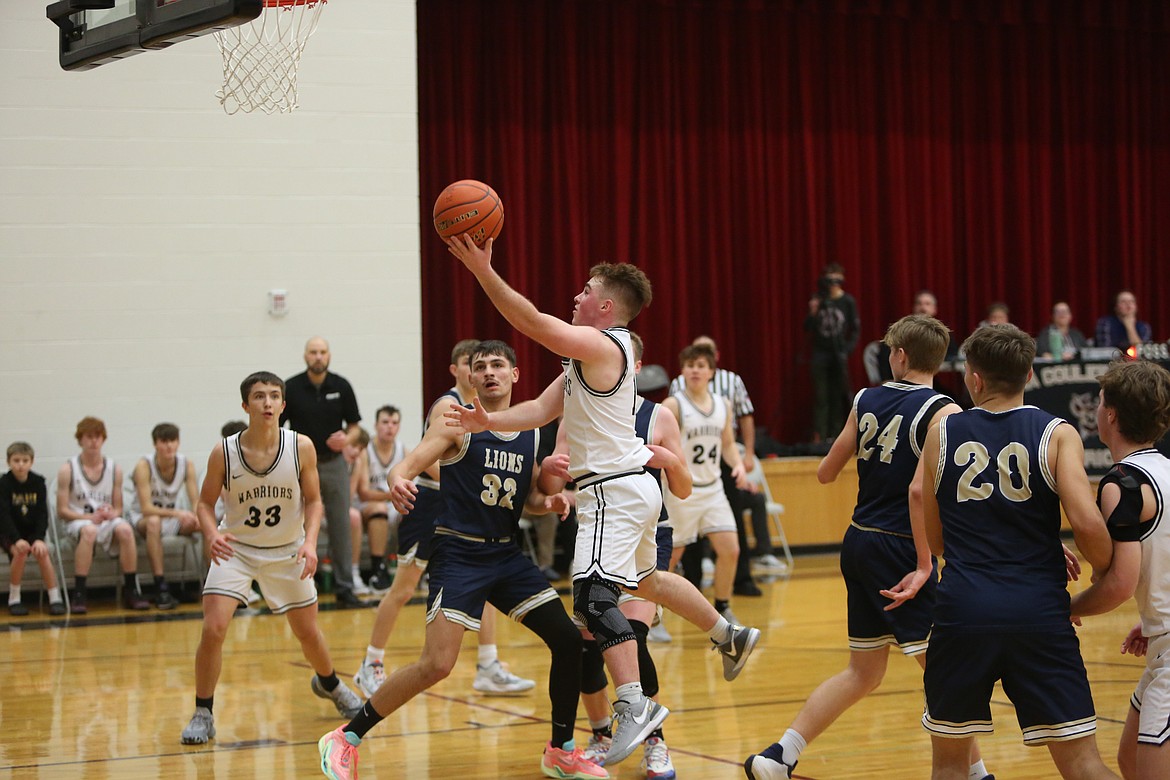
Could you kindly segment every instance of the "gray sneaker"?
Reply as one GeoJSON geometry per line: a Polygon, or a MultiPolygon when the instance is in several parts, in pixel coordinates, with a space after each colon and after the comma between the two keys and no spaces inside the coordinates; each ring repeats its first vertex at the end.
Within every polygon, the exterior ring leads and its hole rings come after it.
{"type": "Polygon", "coordinates": [[[351,719],[359,713],[363,706],[363,701],[340,680],[338,686],[331,692],[327,692],[321,683],[318,675],[314,675],[311,680],[311,686],[313,693],[319,697],[333,701],[338,712],[344,718],[351,719]]]}
{"type": "Polygon", "coordinates": [[[214,725],[213,715],[210,709],[203,707],[196,707],[195,711],[186,727],[182,730],[181,743],[189,745],[200,744],[205,744],[217,734],[214,725]]]}
{"type": "Polygon", "coordinates": [[[372,697],[376,691],[386,679],[383,661],[364,662],[354,677],[355,684],[366,697],[372,697]]]}
{"type": "Polygon", "coordinates": [[[658,643],[670,643],[672,640],[672,636],[667,630],[663,624],[659,623],[649,629],[647,636],[647,641],[658,643]]]}
{"type": "Polygon", "coordinates": [[[733,626],[742,626],[742,622],[738,618],[732,610],[730,605],[722,610],[719,614],[733,626]]]}
{"type": "Polygon", "coordinates": [[[730,681],[735,679],[739,674],[760,638],[760,633],[758,629],[733,625],[729,627],[730,638],[722,644],[715,644],[713,639],[713,650],[721,654],[723,662],[725,680],[730,681]]]}
{"type": "Polygon", "coordinates": [[[629,703],[619,699],[614,705],[614,720],[612,741],[605,759],[605,766],[617,764],[632,754],[648,735],[660,726],[669,714],[669,709],[644,696],[640,701],[629,703]]]}

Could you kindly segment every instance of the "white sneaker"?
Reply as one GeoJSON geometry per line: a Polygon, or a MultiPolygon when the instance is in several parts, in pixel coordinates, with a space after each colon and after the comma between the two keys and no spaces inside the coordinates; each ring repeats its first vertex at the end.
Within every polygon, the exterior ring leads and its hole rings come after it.
{"type": "Polygon", "coordinates": [[[360,570],[356,567],[352,568],[353,593],[358,596],[369,596],[373,592],[361,577],[360,570]]]}
{"type": "Polygon", "coordinates": [[[473,685],[473,689],[481,693],[501,695],[509,695],[527,692],[535,688],[535,681],[518,677],[507,670],[499,661],[495,660],[489,665],[485,667],[477,664],[477,672],[473,685]]]}
{"type": "Polygon", "coordinates": [[[587,745],[584,751],[585,758],[599,765],[604,765],[608,751],[612,742],[612,738],[595,734],[591,734],[587,745]]]}
{"type": "Polygon", "coordinates": [[[672,636],[661,622],[650,628],[647,637],[647,642],[664,643],[668,643],[672,641],[672,636]]]}
{"type": "Polygon", "coordinates": [[[364,661],[354,677],[355,684],[367,698],[372,697],[376,691],[386,679],[383,661],[376,661],[370,662],[364,661]]]}
{"type": "Polygon", "coordinates": [[[640,767],[648,780],[674,780],[676,776],[667,745],[661,738],[651,737],[644,742],[644,756],[640,767]]]}
{"type": "Polygon", "coordinates": [[[778,574],[787,572],[788,566],[786,562],[779,559],[775,556],[771,554],[766,554],[752,559],[751,564],[752,569],[767,573],[778,574]]]}

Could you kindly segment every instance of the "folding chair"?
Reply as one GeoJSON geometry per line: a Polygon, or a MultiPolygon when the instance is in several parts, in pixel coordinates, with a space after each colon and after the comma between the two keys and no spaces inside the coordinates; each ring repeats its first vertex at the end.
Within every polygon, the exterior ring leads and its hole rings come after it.
{"type": "Polygon", "coordinates": [[[765,499],[766,512],[775,534],[779,539],[782,547],[787,568],[785,576],[793,572],[794,560],[782,523],[782,516],[785,511],[784,505],[774,500],[764,474],[760,460],[756,457],[754,467],[747,475],[748,481],[758,487],[758,492],[762,493],[765,499]]]}

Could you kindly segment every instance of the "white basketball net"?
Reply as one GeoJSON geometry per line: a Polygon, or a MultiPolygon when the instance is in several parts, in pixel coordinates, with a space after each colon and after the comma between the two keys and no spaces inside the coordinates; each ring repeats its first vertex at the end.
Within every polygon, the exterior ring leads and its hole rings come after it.
{"type": "Polygon", "coordinates": [[[214,34],[223,58],[223,86],[216,94],[227,115],[260,110],[269,114],[276,112],[287,113],[298,108],[297,77],[299,62],[307,41],[316,29],[321,10],[327,0],[280,0],[281,4],[269,0],[261,14],[251,22],[219,31],[214,34]]]}

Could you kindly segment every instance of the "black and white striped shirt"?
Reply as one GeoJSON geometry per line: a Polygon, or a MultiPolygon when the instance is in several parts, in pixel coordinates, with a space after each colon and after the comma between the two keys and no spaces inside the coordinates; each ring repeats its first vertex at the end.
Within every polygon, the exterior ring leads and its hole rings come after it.
{"type": "MultiPolygon", "coordinates": [[[[754,414],[754,408],[742,378],[734,372],[717,367],[713,378],[709,384],[709,389],[712,394],[729,399],[732,403],[733,419],[733,428],[738,431],[738,418],[754,414]]],[[[670,394],[682,393],[685,388],[685,381],[681,375],[673,380],[670,386],[670,394]]]]}

